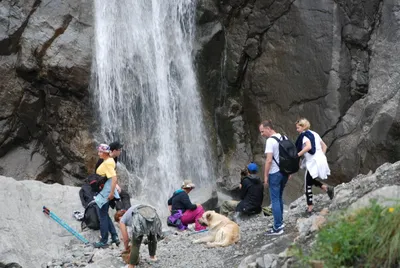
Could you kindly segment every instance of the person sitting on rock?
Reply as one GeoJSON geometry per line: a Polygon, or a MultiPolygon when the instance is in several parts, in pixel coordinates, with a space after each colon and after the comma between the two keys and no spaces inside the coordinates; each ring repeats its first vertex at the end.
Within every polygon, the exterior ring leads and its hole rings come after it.
{"type": "Polygon", "coordinates": [[[124,245],[125,253],[130,251],[129,268],[134,268],[139,262],[139,251],[144,235],[146,235],[148,239],[148,248],[151,261],[156,261],[157,237],[162,237],[162,224],[155,208],[145,205],[135,205],[128,209],[127,211],[121,210],[115,213],[114,217],[115,221],[119,224],[124,245]],[[131,247],[129,247],[129,237],[127,229],[127,226],[132,227],[132,234],[131,247]]]}
{"type": "Polygon", "coordinates": [[[178,213],[182,214],[180,218],[181,223],[187,228],[188,224],[195,223],[195,230],[198,231],[206,229],[206,227],[201,225],[197,220],[203,216],[204,210],[201,204],[192,204],[188,195],[195,187],[191,180],[185,180],[182,184],[181,189],[175,191],[172,197],[168,201],[168,207],[171,212],[171,215],[178,213]]]}
{"type": "MultiPolygon", "coordinates": [[[[122,209],[126,210],[130,208],[131,206],[130,197],[129,193],[126,190],[122,189],[117,183],[116,188],[119,194],[120,198],[119,200],[114,200],[110,202],[110,206],[114,209],[114,206],[117,211],[122,209]]],[[[109,144],[110,150],[110,157],[114,159],[115,163],[115,167],[117,168],[118,161],[118,157],[121,155],[123,145],[120,142],[116,141],[109,144]]],[[[100,157],[96,164],[95,169],[95,173],[97,169],[100,166],[103,161],[100,157]]]]}
{"type": "Polygon", "coordinates": [[[328,164],[327,159],[325,155],[327,148],[326,144],[323,141],[318,133],[310,130],[310,123],[307,119],[303,118],[296,122],[296,129],[299,135],[296,141],[296,145],[299,157],[304,157],[301,163],[301,168],[306,168],[305,177],[305,194],[308,207],[306,210],[306,214],[312,214],[313,210],[313,200],[312,187],[313,185],[320,188],[326,192],[331,200],[334,196],[334,188],[318,181],[315,179],[319,178],[323,180],[327,179],[330,174],[330,170],[328,164]]]}
{"type": "Polygon", "coordinates": [[[240,195],[241,201],[232,200],[224,201],[221,206],[220,210],[221,214],[227,216],[231,212],[235,212],[233,218],[237,221],[240,213],[247,215],[257,214],[262,211],[262,207],[264,187],[261,181],[260,177],[257,176],[258,168],[257,164],[253,163],[247,165],[246,169],[241,171],[241,182],[239,186],[240,190],[240,195]]]}

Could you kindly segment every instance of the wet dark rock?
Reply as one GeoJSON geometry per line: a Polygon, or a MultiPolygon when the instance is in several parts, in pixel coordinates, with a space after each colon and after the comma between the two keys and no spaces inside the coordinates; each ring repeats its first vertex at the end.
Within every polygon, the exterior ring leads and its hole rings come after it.
{"type": "Polygon", "coordinates": [[[0,125],[0,157],[2,157],[1,174],[21,179],[35,179],[47,182],[56,182],[70,184],[79,184],[78,178],[85,176],[88,167],[92,165],[94,160],[94,150],[91,121],[92,115],[90,106],[88,89],[92,56],[91,43],[93,34],[92,21],[92,1],[53,1],[46,3],[40,0],[13,1],[5,0],[0,3],[0,45],[2,81],[0,83],[0,125]],[[28,158],[40,154],[40,159],[33,157],[33,162],[27,165],[28,158]],[[12,165],[7,165],[10,159],[14,159],[12,165]],[[35,167],[38,172],[32,172],[35,167]]]}

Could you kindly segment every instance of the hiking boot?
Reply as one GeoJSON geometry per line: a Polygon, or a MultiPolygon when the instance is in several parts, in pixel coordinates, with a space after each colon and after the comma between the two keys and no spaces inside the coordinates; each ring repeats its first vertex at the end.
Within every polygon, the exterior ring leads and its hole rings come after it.
{"type": "Polygon", "coordinates": [[[283,228],[281,229],[276,230],[273,228],[272,228],[266,232],[266,235],[269,236],[274,236],[283,234],[284,232],[283,228]]]}
{"type": "Polygon", "coordinates": [[[328,186],[328,188],[327,193],[331,201],[333,199],[334,195],[334,187],[330,186],[328,186]]]}
{"type": "Polygon", "coordinates": [[[112,242],[110,243],[115,243],[118,247],[120,245],[120,241],[118,237],[119,236],[113,236],[112,238],[112,242]]]}
{"type": "Polygon", "coordinates": [[[103,242],[97,242],[93,244],[94,248],[108,248],[108,244],[104,244],[103,242]]]}
{"type": "MultiPolygon", "coordinates": [[[[285,226],[284,222],[278,229],[279,230],[284,228],[285,226]]],[[[273,224],[271,222],[269,225],[268,223],[268,228],[273,228],[273,224]]]]}

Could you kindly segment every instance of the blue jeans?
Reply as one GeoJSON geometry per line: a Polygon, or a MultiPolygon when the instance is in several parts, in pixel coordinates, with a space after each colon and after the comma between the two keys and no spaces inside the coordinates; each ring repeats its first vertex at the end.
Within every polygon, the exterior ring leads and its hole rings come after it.
{"type": "Polygon", "coordinates": [[[110,232],[112,236],[112,238],[117,237],[118,237],[117,233],[111,219],[108,214],[109,206],[109,202],[108,202],[102,206],[102,209],[97,206],[99,214],[100,228],[101,238],[100,242],[107,244],[108,240],[108,233],[110,232]]]}
{"type": "Polygon", "coordinates": [[[272,207],[272,212],[274,219],[274,223],[273,227],[276,231],[283,223],[283,202],[282,197],[284,188],[288,180],[288,176],[283,174],[280,172],[275,172],[277,173],[269,174],[269,186],[270,196],[272,207]]]}

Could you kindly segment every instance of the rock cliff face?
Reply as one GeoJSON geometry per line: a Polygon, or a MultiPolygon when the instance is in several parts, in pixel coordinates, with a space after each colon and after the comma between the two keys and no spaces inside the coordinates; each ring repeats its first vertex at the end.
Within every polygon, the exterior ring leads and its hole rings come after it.
{"type": "MultiPolygon", "coordinates": [[[[310,119],[313,129],[320,133],[329,146],[328,156],[333,174],[332,178],[337,182],[346,181],[360,172],[365,173],[386,161],[393,162],[400,157],[400,148],[397,142],[399,133],[398,90],[400,82],[398,56],[400,28],[399,4],[395,1],[333,0],[314,1],[310,0],[199,0],[197,15],[196,66],[206,114],[215,151],[219,161],[219,184],[230,191],[238,185],[237,169],[252,160],[262,164],[264,142],[258,134],[258,122],[269,117],[275,122],[278,130],[295,139],[294,123],[300,115],[310,119]]],[[[93,1],[2,0],[0,4],[0,68],[3,75],[0,84],[0,173],[20,179],[31,179],[75,185],[93,163],[93,130],[96,124],[90,103],[89,86],[93,31],[93,1]]]]}
{"type": "Polygon", "coordinates": [[[202,0],[199,5],[199,43],[201,48],[198,53],[199,76],[203,94],[207,102],[206,107],[218,108],[212,111],[219,147],[218,155],[222,164],[221,173],[223,178],[222,185],[229,189],[237,174],[233,169],[253,159],[262,165],[264,141],[259,138],[258,125],[263,119],[273,119],[277,129],[295,139],[296,135],[294,123],[300,117],[306,117],[311,121],[313,129],[321,134],[329,147],[328,155],[335,182],[347,181],[360,172],[365,173],[387,161],[394,162],[400,158],[398,141],[399,136],[398,93],[399,77],[398,40],[400,33],[400,6],[397,1],[327,0],[322,1],[304,0],[226,0],[222,1],[202,0]]]}
{"type": "Polygon", "coordinates": [[[90,74],[92,35],[92,1],[5,0],[0,2],[0,72],[2,76],[0,83],[0,174],[11,176],[20,179],[34,179],[50,182],[58,182],[68,184],[75,184],[78,178],[85,175],[87,166],[93,161],[92,135],[89,130],[92,116],[89,107],[89,94],[88,89],[90,74]]]}

